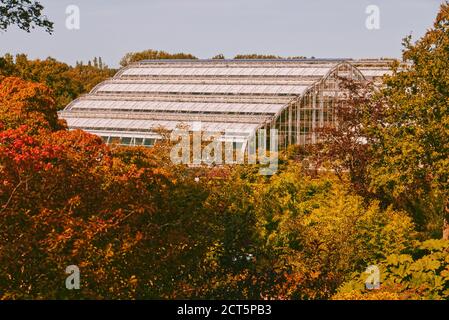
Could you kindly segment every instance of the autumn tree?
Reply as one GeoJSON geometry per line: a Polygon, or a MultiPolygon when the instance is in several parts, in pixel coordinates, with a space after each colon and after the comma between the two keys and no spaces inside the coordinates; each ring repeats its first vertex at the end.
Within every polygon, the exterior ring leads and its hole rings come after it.
{"type": "Polygon", "coordinates": [[[373,161],[370,165],[370,173],[372,190],[385,196],[413,214],[423,226],[430,230],[441,229],[444,220],[445,229],[443,233],[445,239],[449,237],[449,105],[449,76],[447,71],[449,67],[449,3],[444,3],[441,7],[433,27],[420,39],[414,44],[409,37],[405,39],[404,61],[409,65],[405,70],[395,69],[394,75],[385,79],[385,87],[376,103],[378,118],[368,117],[365,125],[373,151],[373,161]]]}
{"type": "Polygon", "coordinates": [[[19,28],[28,32],[37,27],[44,28],[47,33],[52,33],[53,29],[53,23],[49,21],[43,13],[44,7],[38,1],[28,0],[0,0],[0,31],[5,31],[12,25],[18,26],[19,28]]]}
{"type": "Polygon", "coordinates": [[[266,244],[278,252],[279,257],[278,268],[286,273],[286,281],[279,283],[279,297],[301,299],[324,299],[330,297],[352,271],[360,270],[391,253],[398,253],[410,246],[414,236],[412,220],[405,213],[396,211],[391,208],[384,209],[375,201],[368,201],[353,193],[349,184],[343,183],[331,175],[312,178],[308,177],[300,166],[291,165],[283,173],[273,178],[258,199],[257,211],[264,215],[266,244]],[[271,197],[274,193],[277,197],[271,197]]]}
{"type": "Polygon", "coordinates": [[[363,198],[352,193],[349,185],[341,182],[333,176],[310,178],[300,165],[292,163],[275,176],[268,178],[259,176],[255,167],[232,168],[225,180],[215,186],[211,185],[212,192],[207,202],[213,212],[217,212],[220,223],[216,227],[217,241],[208,260],[211,280],[202,295],[209,298],[258,299],[262,298],[281,299],[326,299],[333,295],[338,287],[354,272],[363,270],[369,265],[384,258],[389,254],[400,253],[411,245],[415,235],[412,220],[403,212],[396,211],[391,208],[383,209],[377,201],[365,202],[363,198]]]}
{"type": "Polygon", "coordinates": [[[335,173],[343,181],[348,177],[355,191],[364,196],[369,196],[369,176],[368,167],[373,156],[371,146],[368,142],[368,135],[364,123],[367,117],[371,118],[375,117],[375,109],[372,103],[372,99],[375,93],[375,88],[371,83],[363,82],[357,82],[341,78],[340,89],[343,93],[341,97],[334,108],[334,116],[338,120],[338,124],[328,123],[316,128],[314,132],[317,136],[317,142],[298,149],[311,165],[309,169],[317,171],[323,168],[327,168],[335,173]]]}
{"type": "Polygon", "coordinates": [[[19,77],[25,80],[36,82],[44,84],[52,90],[57,110],[61,110],[80,95],[88,92],[96,85],[102,81],[113,76],[116,70],[106,67],[101,59],[97,59],[97,67],[90,65],[86,65],[79,63],[74,67],[52,58],[48,58],[44,60],[29,60],[27,56],[23,54],[19,54],[14,57],[7,53],[6,55],[0,58],[0,77],[5,76],[12,76],[19,77]]]}
{"type": "Polygon", "coordinates": [[[58,119],[56,112],[56,107],[49,88],[41,84],[28,82],[19,78],[11,77],[0,79],[0,123],[4,129],[11,128],[17,128],[23,125],[27,125],[30,130],[37,130],[40,128],[44,128],[52,130],[56,130],[64,126],[58,119]]]}
{"type": "Polygon", "coordinates": [[[0,295],[4,299],[37,298],[162,298],[191,296],[192,287],[207,282],[201,265],[216,237],[213,231],[214,217],[204,207],[203,203],[209,192],[205,184],[195,182],[194,173],[182,166],[178,167],[166,161],[168,150],[164,145],[153,148],[110,148],[98,137],[79,130],[71,131],[49,125],[56,116],[49,89],[44,86],[15,78],[5,78],[0,85],[3,99],[0,104],[8,103],[0,132],[0,249],[0,295]],[[79,265],[83,276],[83,290],[70,292],[64,288],[65,268],[73,264],[79,265]],[[38,132],[29,127],[38,123],[38,132]]]}
{"type": "Polygon", "coordinates": [[[9,107],[3,109],[0,133],[0,244],[0,297],[6,299],[43,298],[86,299],[211,298],[260,299],[329,298],[340,284],[347,280],[350,273],[360,271],[369,263],[384,259],[387,254],[396,254],[409,247],[414,235],[412,222],[404,213],[379,206],[378,202],[367,202],[352,193],[349,186],[330,176],[310,178],[300,165],[282,160],[278,174],[272,177],[260,176],[258,165],[194,169],[172,163],[170,159],[171,141],[162,141],[153,148],[106,146],[99,137],[77,130],[68,131],[64,128],[50,125],[57,114],[47,87],[14,78],[5,78],[0,85],[2,100],[9,107]],[[81,290],[69,291],[64,288],[65,268],[73,264],[79,266],[83,280],[81,290]],[[38,123],[37,130],[29,130],[38,123]]]}
{"type": "Polygon", "coordinates": [[[348,172],[352,184],[361,194],[380,199],[385,204],[393,204],[398,208],[406,210],[415,220],[420,230],[432,236],[440,236],[444,225],[443,238],[449,237],[448,221],[449,217],[449,133],[448,92],[449,78],[447,74],[449,55],[446,49],[449,44],[449,4],[442,5],[433,28],[414,44],[409,37],[405,39],[404,63],[392,63],[393,74],[384,78],[384,86],[377,91],[373,86],[343,81],[342,87],[348,93],[335,109],[338,125],[333,127],[318,128],[316,132],[321,140],[316,146],[312,146],[312,155],[318,168],[328,162],[338,175],[345,177],[344,171],[348,172]]]}

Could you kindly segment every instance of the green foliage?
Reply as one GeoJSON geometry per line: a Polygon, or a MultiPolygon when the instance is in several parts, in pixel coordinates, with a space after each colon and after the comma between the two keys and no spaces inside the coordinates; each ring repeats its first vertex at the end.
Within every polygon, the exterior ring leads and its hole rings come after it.
{"type": "Polygon", "coordinates": [[[218,54],[213,57],[211,58],[214,60],[222,60],[226,59],[224,55],[222,54],[218,54]]]}
{"type": "Polygon", "coordinates": [[[45,86],[5,77],[0,86],[0,105],[4,106],[0,139],[0,172],[2,179],[0,186],[0,287],[1,297],[7,299],[40,298],[106,298],[110,299],[161,298],[328,298],[351,272],[359,270],[371,261],[383,258],[386,253],[397,253],[408,246],[413,236],[413,225],[405,215],[390,209],[382,210],[377,203],[364,204],[360,197],[351,194],[346,185],[331,177],[309,178],[298,164],[284,162],[278,175],[271,177],[260,176],[258,166],[245,166],[189,169],[183,166],[175,166],[169,161],[170,143],[165,141],[154,148],[109,148],[97,137],[78,130],[69,132],[63,127],[49,125],[56,117],[49,90],[45,86]],[[65,266],[77,264],[82,272],[82,290],[68,291],[64,289],[65,266]],[[29,127],[38,123],[34,131],[29,127]]]}
{"type": "Polygon", "coordinates": [[[220,234],[221,238],[214,250],[216,273],[222,275],[212,281],[214,287],[212,297],[254,299],[262,297],[284,299],[296,298],[307,299],[320,299],[329,297],[351,272],[365,268],[369,263],[392,253],[398,253],[410,246],[415,235],[412,221],[404,212],[397,212],[389,208],[383,211],[377,202],[365,204],[361,197],[351,194],[348,190],[348,186],[331,177],[311,178],[306,176],[300,166],[291,164],[282,173],[267,180],[256,175],[252,169],[238,169],[217,192],[212,193],[213,197],[209,201],[213,208],[220,208],[219,217],[223,220],[220,234]]]}
{"type": "Polygon", "coordinates": [[[434,25],[417,43],[412,43],[410,37],[405,39],[404,62],[401,66],[398,62],[392,64],[393,74],[385,77],[383,88],[377,89],[371,84],[348,82],[344,81],[341,88],[346,90],[345,98],[338,104],[335,111],[340,125],[316,129],[321,141],[301,156],[312,163],[311,169],[331,169],[344,180],[348,172],[353,189],[365,197],[379,199],[383,205],[392,204],[396,208],[407,211],[414,219],[419,230],[432,237],[442,237],[449,238],[449,169],[449,77],[447,71],[449,67],[449,53],[447,49],[449,45],[449,3],[444,3],[434,25]]]}
{"type": "Polygon", "coordinates": [[[124,67],[132,63],[137,62],[143,60],[148,60],[171,59],[197,59],[196,57],[190,54],[181,53],[177,53],[173,54],[162,51],[153,50],[149,49],[141,52],[134,52],[128,53],[121,59],[120,64],[123,68],[124,67]]]}
{"type": "Polygon", "coordinates": [[[307,57],[303,56],[283,57],[275,55],[269,55],[271,54],[266,55],[262,54],[239,54],[235,56],[234,59],[269,59],[307,59],[307,57]]]}
{"type": "Polygon", "coordinates": [[[168,158],[172,144],[168,141],[151,148],[108,148],[98,137],[79,131],[68,131],[63,127],[49,125],[56,117],[49,90],[45,86],[5,77],[0,86],[0,105],[4,106],[0,139],[0,167],[2,179],[0,186],[0,246],[2,250],[0,274],[0,289],[3,298],[234,298],[321,299],[330,297],[352,272],[361,271],[370,263],[383,259],[388,255],[401,253],[411,246],[415,235],[412,222],[404,213],[381,208],[378,202],[367,202],[350,192],[350,185],[331,176],[309,177],[299,164],[282,159],[278,174],[272,177],[260,176],[258,165],[193,169],[173,165],[168,158]],[[83,276],[81,291],[69,292],[63,287],[66,265],[79,265],[83,276]]]}
{"type": "Polygon", "coordinates": [[[253,54],[239,54],[235,56],[234,59],[272,59],[281,59],[283,58],[275,55],[271,55],[253,54]]]}
{"type": "Polygon", "coordinates": [[[414,215],[417,222],[428,230],[435,229],[433,225],[437,224],[441,236],[442,219],[446,216],[446,221],[449,217],[449,76],[447,72],[449,68],[449,4],[443,4],[433,27],[419,40],[414,45],[408,37],[405,41],[404,59],[411,64],[405,71],[397,70],[394,75],[385,79],[385,87],[373,104],[377,106],[365,122],[366,130],[369,136],[373,152],[373,160],[370,165],[371,189],[410,212],[414,215]],[[440,221],[435,223],[435,217],[440,221]]]}
{"type": "Polygon", "coordinates": [[[38,1],[26,0],[0,0],[0,30],[7,30],[11,25],[15,25],[21,29],[29,32],[36,27],[43,27],[47,33],[52,33],[53,29],[53,23],[48,20],[43,14],[42,12],[44,8],[38,1]]]}
{"type": "Polygon", "coordinates": [[[402,299],[429,299],[434,300],[445,299],[449,299],[449,241],[439,240],[429,240],[416,244],[413,251],[408,254],[394,254],[389,256],[378,264],[380,270],[381,284],[380,288],[372,291],[365,289],[364,281],[368,275],[363,273],[354,275],[353,279],[344,284],[339,290],[333,299],[393,299],[397,300],[402,299]]]}

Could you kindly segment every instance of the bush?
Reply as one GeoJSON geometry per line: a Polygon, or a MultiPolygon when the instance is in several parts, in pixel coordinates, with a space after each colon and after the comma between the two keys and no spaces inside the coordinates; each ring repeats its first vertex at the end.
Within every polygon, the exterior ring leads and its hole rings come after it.
{"type": "Polygon", "coordinates": [[[366,274],[360,273],[353,275],[352,279],[341,286],[338,293],[332,298],[337,299],[400,299],[404,300],[409,299],[449,299],[449,241],[441,240],[429,240],[416,244],[413,251],[409,254],[392,254],[378,264],[380,271],[380,277],[381,285],[380,289],[372,291],[365,289],[365,284],[366,274]]]}

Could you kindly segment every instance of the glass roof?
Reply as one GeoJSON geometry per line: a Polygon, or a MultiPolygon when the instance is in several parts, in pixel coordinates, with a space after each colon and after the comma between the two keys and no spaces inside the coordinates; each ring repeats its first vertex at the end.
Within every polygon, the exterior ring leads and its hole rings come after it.
{"type": "MultiPolygon", "coordinates": [[[[275,121],[274,117],[324,77],[339,66],[342,60],[313,60],[308,61],[294,60],[225,61],[216,60],[178,61],[145,61],[136,63],[119,71],[115,77],[96,86],[91,93],[74,101],[60,114],[67,122],[70,129],[79,128],[96,134],[107,135],[146,136],[157,135],[154,129],[162,127],[172,131],[181,124],[194,127],[193,119],[203,119],[201,130],[212,132],[234,131],[234,136],[248,135],[269,121],[275,121]]],[[[379,68],[374,64],[360,64],[360,69],[366,77],[378,77],[386,73],[385,68],[379,68]]],[[[343,67],[353,68],[348,62],[343,67]]]]}
{"type": "Polygon", "coordinates": [[[140,111],[165,111],[174,112],[178,111],[183,112],[202,112],[225,113],[257,113],[276,114],[286,106],[283,104],[255,104],[249,103],[245,104],[239,103],[211,103],[189,102],[150,101],[109,100],[94,100],[82,99],[74,102],[70,109],[79,111],[87,109],[92,110],[98,109],[107,110],[119,110],[140,111]]]}
{"type": "Polygon", "coordinates": [[[392,73],[392,71],[391,70],[383,69],[365,69],[361,68],[360,70],[365,77],[381,77],[385,75],[391,75],[392,73]]]}
{"type": "Polygon", "coordinates": [[[324,76],[330,71],[330,67],[279,67],[248,67],[244,68],[240,67],[132,67],[123,71],[122,76],[297,76],[324,76]]]}
{"type": "Polygon", "coordinates": [[[122,83],[118,82],[106,82],[96,87],[95,92],[98,93],[157,93],[192,93],[197,94],[201,93],[208,94],[261,94],[274,95],[278,94],[289,95],[300,95],[308,89],[308,86],[294,85],[238,85],[216,84],[164,84],[142,83],[137,82],[133,83],[126,82],[122,83]]]}
{"type": "MultiPolygon", "coordinates": [[[[176,129],[180,123],[179,121],[167,121],[145,120],[121,119],[88,118],[76,118],[66,117],[67,124],[70,128],[93,129],[103,130],[108,129],[112,130],[123,129],[132,131],[141,130],[143,131],[156,129],[160,127],[170,130],[176,129]]],[[[258,124],[244,123],[230,123],[222,122],[218,123],[210,122],[201,122],[201,130],[211,132],[222,132],[226,130],[236,132],[250,134],[256,130],[259,126],[258,124]]],[[[181,122],[191,128],[196,128],[198,122],[181,122]]]]}

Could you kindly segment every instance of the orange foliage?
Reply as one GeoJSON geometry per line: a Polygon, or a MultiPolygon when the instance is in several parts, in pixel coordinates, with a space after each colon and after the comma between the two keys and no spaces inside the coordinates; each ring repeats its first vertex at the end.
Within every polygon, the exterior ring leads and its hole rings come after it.
{"type": "Polygon", "coordinates": [[[44,128],[55,130],[63,126],[58,120],[56,110],[50,89],[41,84],[28,82],[16,77],[8,77],[0,80],[0,121],[5,127],[14,128],[24,124],[28,125],[31,129],[44,128]]]}

